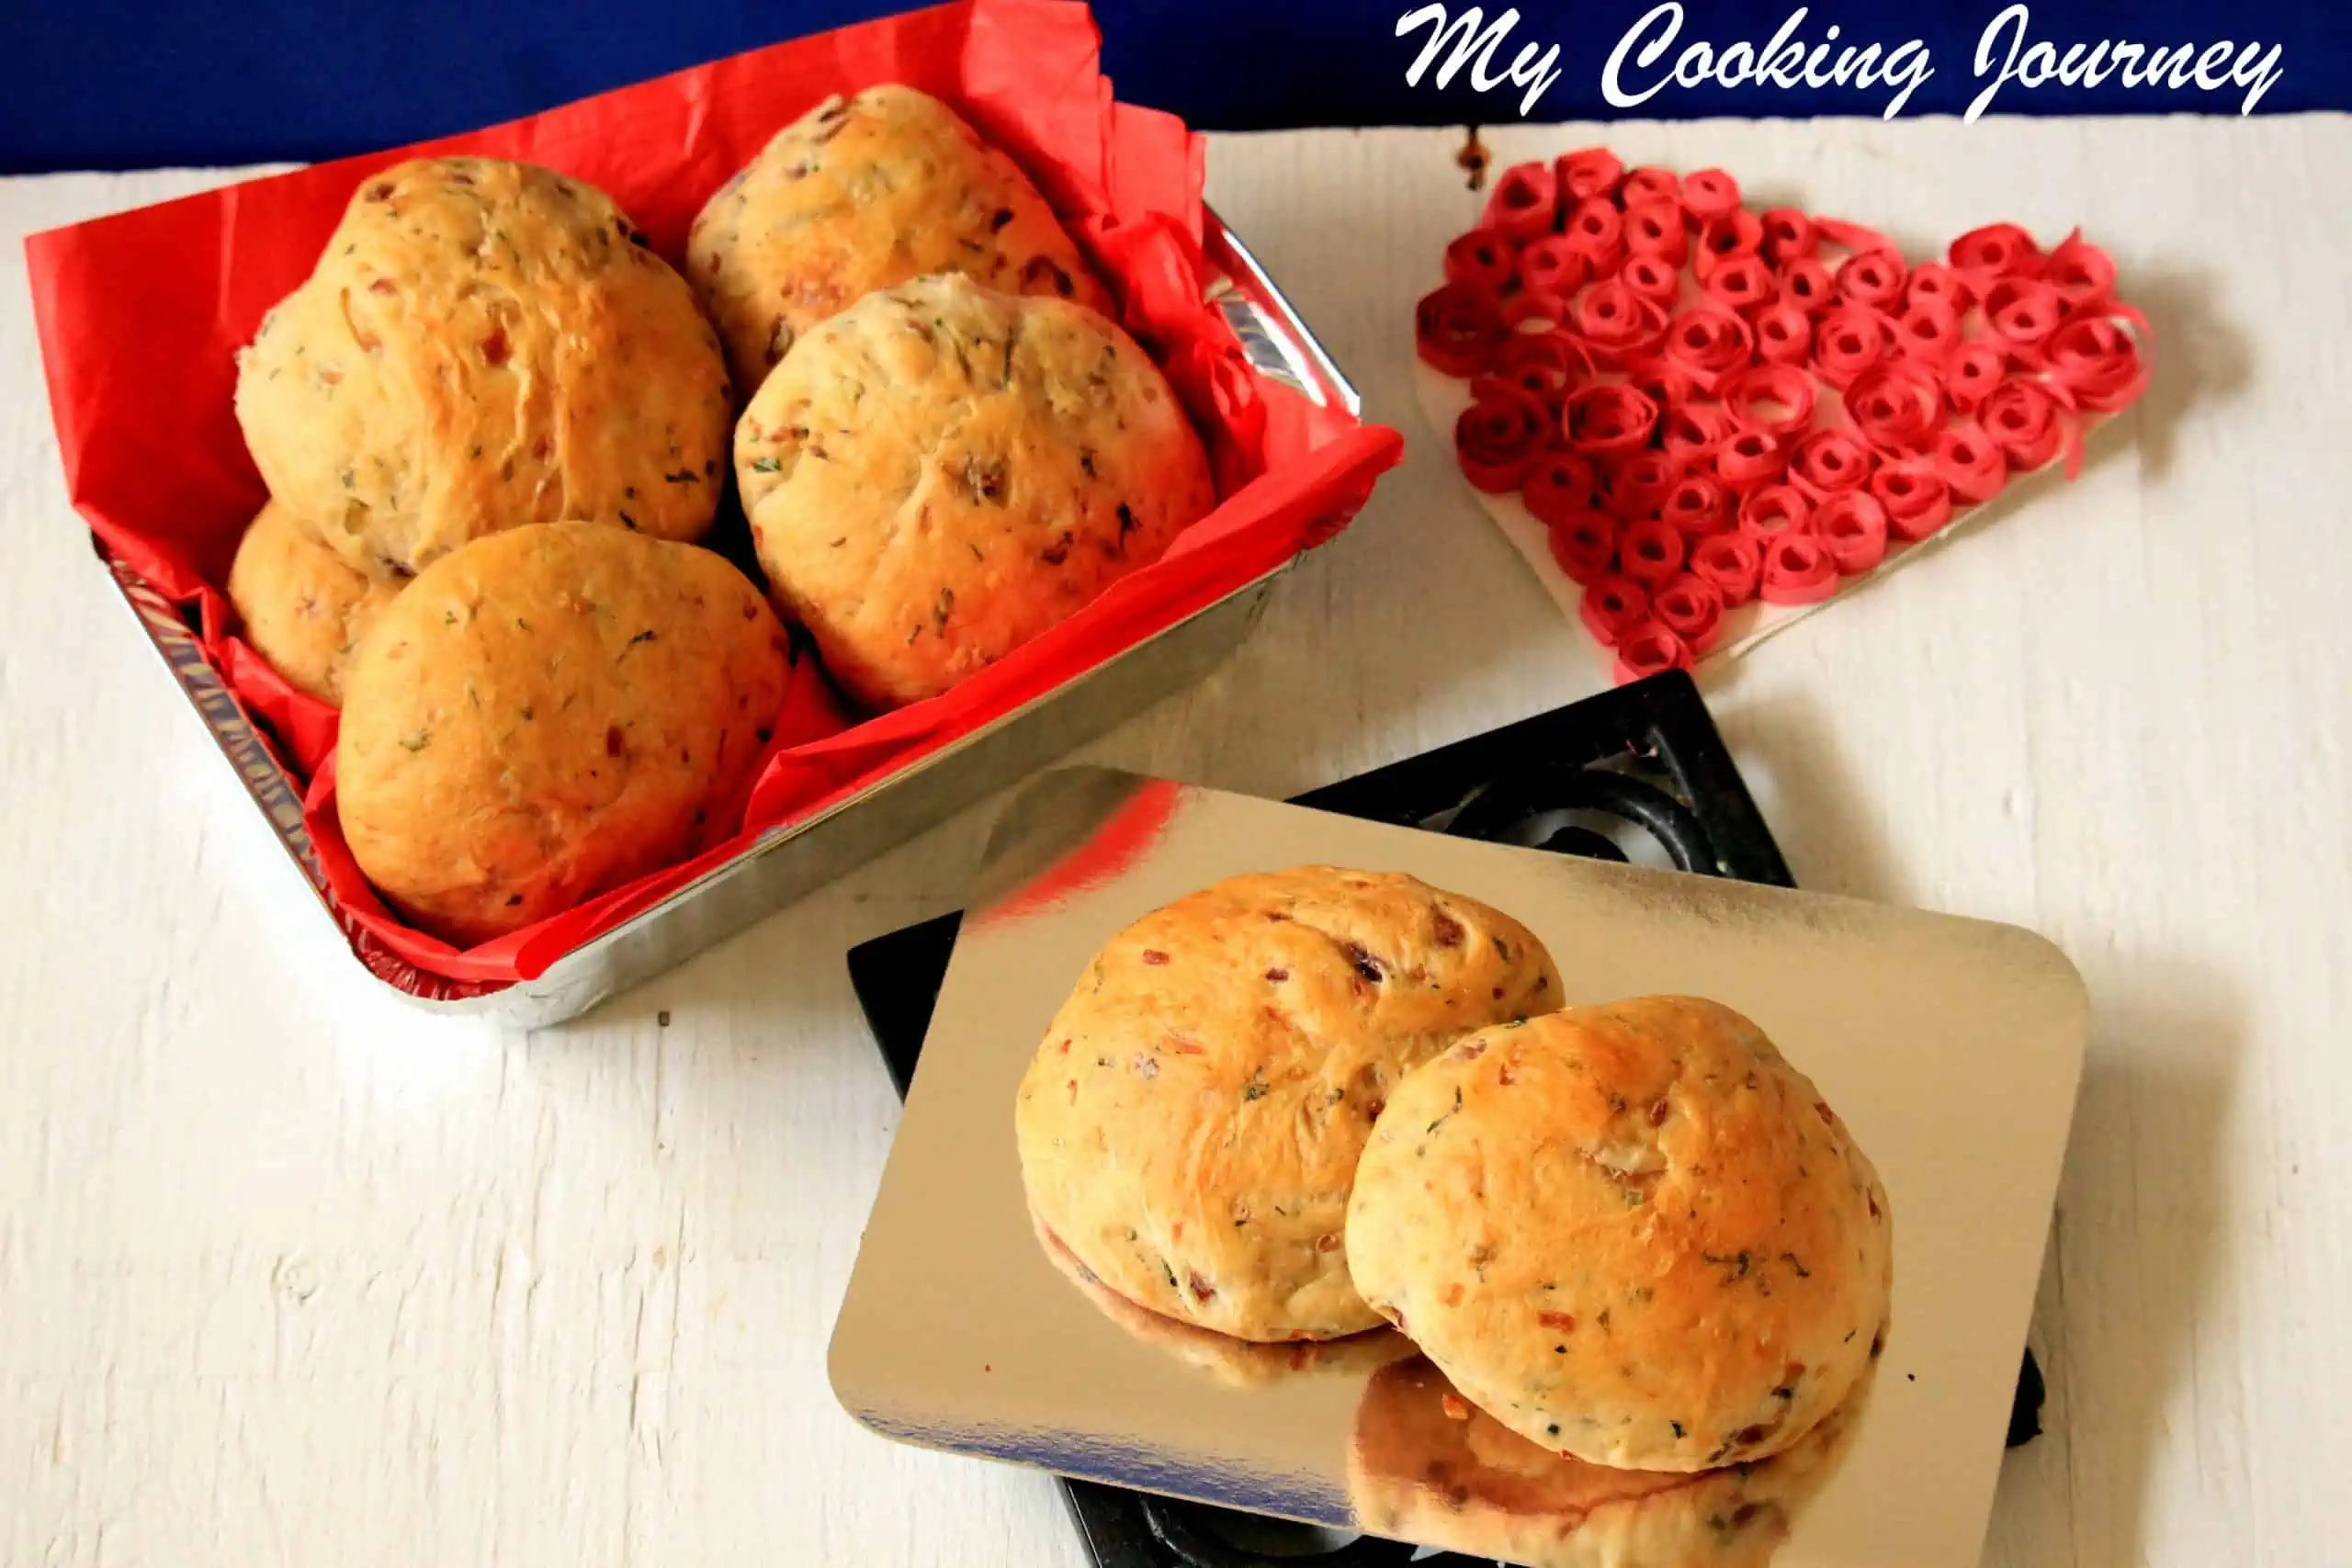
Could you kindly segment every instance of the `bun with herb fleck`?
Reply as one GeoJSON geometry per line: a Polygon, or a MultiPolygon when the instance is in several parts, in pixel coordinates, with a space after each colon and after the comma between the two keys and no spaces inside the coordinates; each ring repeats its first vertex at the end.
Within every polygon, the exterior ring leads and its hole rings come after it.
{"type": "Polygon", "coordinates": [[[762,386],[738,426],[734,459],[755,547],[779,607],[809,629],[834,680],[867,708],[889,708],[936,695],[1079,611],[1121,576],[1158,559],[1182,529],[1210,511],[1215,500],[1204,446],[1158,367],[1107,318],[1057,299],[1020,299],[947,274],[869,295],[804,338],[762,386]]]}
{"type": "Polygon", "coordinates": [[[786,691],[789,658],[785,631],[750,581],[715,553],[600,523],[531,525],[482,538],[429,566],[374,620],[348,664],[336,761],[336,798],[342,830],[359,869],[417,926],[458,944],[475,944],[544,919],[632,878],[684,859],[730,830],[786,691]]]}
{"type": "Polygon", "coordinates": [[[1106,943],[1055,1019],[1021,1083],[1014,1114],[1022,1171],[1035,1218],[1103,1286],[1149,1311],[1247,1340],[1332,1339],[1380,1325],[1350,1280],[1341,1236],[1350,1187],[1367,1133],[1405,1074],[1469,1030],[1555,1006],[1562,985],[1535,936],[1497,909],[1401,874],[1312,866],[1231,877],[1146,916],[1106,943]]]}
{"type": "Polygon", "coordinates": [[[405,586],[405,579],[360,571],[295,523],[288,511],[272,501],[255,516],[240,541],[226,586],[248,642],[291,686],[332,706],[340,705],[342,670],[351,649],[369,622],[405,586]]]}
{"type": "Polygon", "coordinates": [[[1650,998],[1553,1013],[1463,1039],[1405,1079],[1365,1147],[1347,1219],[1348,1261],[1363,1294],[1419,1345],[1461,1393],[1509,1429],[1558,1453],[1605,1466],[1690,1472],[1781,1454],[1846,1399],[1868,1369],[1887,1325],[1893,1256],[1888,1199],[1872,1168],[1810,1082],[1743,1016],[1702,998],[1650,998]]]}
{"type": "Polygon", "coordinates": [[[692,227],[687,273],[722,336],[740,393],[750,397],[801,333],[871,292],[928,274],[957,271],[1007,292],[1051,295],[1107,310],[1109,299],[1043,197],[1009,157],[988,145],[948,107],[912,87],[885,84],[846,98],[831,96],[782,130],[710,199],[692,227]]]}
{"type": "Polygon", "coordinates": [[[687,286],[603,192],[540,167],[485,158],[456,157],[408,161],[362,181],[311,276],[266,317],[253,344],[240,353],[235,412],[269,491],[356,570],[416,571],[471,539],[519,523],[594,516],[664,538],[696,539],[710,526],[722,486],[732,404],[722,355],[687,286]]]}

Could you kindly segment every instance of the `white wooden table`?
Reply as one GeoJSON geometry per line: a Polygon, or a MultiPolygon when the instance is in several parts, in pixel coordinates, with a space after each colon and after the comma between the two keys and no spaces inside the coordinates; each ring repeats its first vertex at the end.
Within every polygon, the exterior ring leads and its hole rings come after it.
{"type": "MultiPolygon", "coordinates": [[[[359,975],[100,577],[63,496],[14,235],[224,178],[161,174],[0,182],[0,1563],[14,1567],[660,1563],[1074,1568],[1080,1556],[1045,1477],[896,1448],[852,1426],[827,1392],[824,1347],[897,1114],[841,963],[850,943],[956,904],[989,812],[982,807],[571,1028],[526,1036],[418,1016],[359,975]]],[[[2312,119],[1621,125],[1611,140],[1634,160],[1730,166],[1773,196],[1878,222],[1917,252],[1978,222],[2014,218],[2052,240],[2077,220],[2111,249],[2159,332],[2160,378],[2067,488],[1772,642],[1713,683],[1710,696],[1804,885],[2033,925],[2063,943],[2087,976],[2099,1015],[2034,1331],[2051,1377],[2050,1435],[2007,1460],[1986,1562],[2337,1568],[2352,1559],[2335,1505],[2352,1467],[2352,981],[2350,511],[2352,315],[2344,282],[2352,124],[2312,119]]],[[[1254,641],[1216,676],[1091,749],[1098,759],[1268,795],[1292,792],[1552,705],[1581,652],[1412,412],[1408,316],[1444,241],[1474,215],[1442,132],[1321,133],[1220,139],[1210,196],[1282,280],[1413,453],[1350,533],[1285,581],[1254,641]]],[[[1590,128],[1489,135],[1503,160],[1589,141],[1590,128]]]]}

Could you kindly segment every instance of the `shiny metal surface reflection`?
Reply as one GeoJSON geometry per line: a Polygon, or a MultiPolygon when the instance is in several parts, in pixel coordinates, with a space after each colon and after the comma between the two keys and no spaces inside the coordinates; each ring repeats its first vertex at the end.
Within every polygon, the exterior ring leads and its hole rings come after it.
{"type": "Polygon", "coordinates": [[[833,1337],[831,1375],[844,1407],[870,1427],[907,1441],[1329,1525],[1408,1532],[1442,1528],[1351,1495],[1351,1465],[1367,1404],[1423,1363],[1374,1355],[1298,1375],[1257,1375],[1104,1303],[1051,1258],[1032,1226],[1015,1158],[1012,1110],[1018,1079],[1052,1014],[1103,940],[1143,913],[1227,875],[1313,862],[1406,872],[1505,909],[1543,936],[1576,1003],[1658,992],[1710,995],[1747,1013],[1822,1088],[1879,1168],[1900,1216],[1893,1327],[1866,1418],[1838,1429],[1839,1463],[1811,1468],[1802,1508],[1774,1502],[1770,1561],[1783,1568],[1972,1568],[1978,1558],[2089,1021],[2079,977],[2049,942],[2012,927],[1452,839],[1091,768],[1047,774],[1014,799],[990,842],[833,1337]]]}

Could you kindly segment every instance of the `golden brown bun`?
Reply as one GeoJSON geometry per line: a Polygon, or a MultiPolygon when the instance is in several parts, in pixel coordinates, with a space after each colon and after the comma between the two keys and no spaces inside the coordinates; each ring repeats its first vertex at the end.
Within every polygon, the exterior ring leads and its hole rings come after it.
{"type": "Polygon", "coordinates": [[[427,568],[374,622],[348,665],[336,765],[340,824],[359,868],[418,925],[454,942],[472,944],[543,919],[623,882],[685,857],[725,829],[784,698],[788,661],[785,632],[751,582],[715,553],[598,523],[529,525],[486,537],[427,568]]]}
{"type": "Polygon", "coordinates": [[[1035,1213],[1107,1288],[1151,1311],[1248,1340],[1334,1339],[1380,1324],[1350,1282],[1341,1235],[1350,1185],[1368,1130],[1404,1074],[1467,1030],[1555,1005],[1562,986],[1533,934],[1493,908],[1397,874],[1305,867],[1232,877],[1146,916],[1107,943],[1056,1018],[1020,1088],[1015,1125],[1024,1181],[1035,1213]]]}
{"type": "Polygon", "coordinates": [[[963,272],[1006,292],[1050,294],[1107,310],[1109,299],[1044,199],[1010,158],[986,144],[947,107],[914,88],[886,84],[848,98],[831,97],[787,127],[710,199],[694,224],[688,246],[688,275],[722,336],[740,395],[749,398],[801,333],[869,293],[931,273],[963,272]]]}
{"type": "Polygon", "coordinates": [[[1867,1382],[1790,1450],[1769,1461],[1693,1472],[1632,1471],[1597,1466],[1537,1447],[1461,1397],[1430,1361],[1418,1358],[1385,1368],[1369,1380],[1355,1419],[1349,1458],[1349,1494],[1360,1525],[1375,1533],[1537,1568],[1764,1568],[1785,1539],[1795,1516],[1825,1486],[1845,1457],[1866,1404],[1867,1382]]]}
{"type": "Polygon", "coordinates": [[[709,527],[722,486],[732,406],[722,355],[687,287],[603,192],[537,167],[492,159],[454,157],[407,162],[362,182],[311,276],[266,317],[253,345],[240,353],[236,409],[247,443],[271,492],[357,569],[416,570],[473,538],[516,524],[581,517],[619,521],[659,538],[695,539],[709,527]]]}
{"type": "Polygon", "coordinates": [[[1348,1218],[1348,1255],[1359,1289],[1475,1402],[1511,1430],[1566,1455],[1610,1466],[1691,1472],[1784,1451],[1846,1396],[1867,1368],[1887,1319],[1892,1271],[1891,1217],[1877,1175],[1809,1081],[1744,1017],[1711,1000],[1650,998],[1555,1013],[1464,1039],[1404,1080],[1364,1151],[1348,1218]]]}
{"type": "Polygon", "coordinates": [[[1108,1319],[1132,1337],[1204,1372],[1225,1386],[1253,1389],[1306,1375],[1363,1376],[1382,1367],[1418,1355],[1410,1341],[1385,1325],[1339,1339],[1265,1343],[1245,1340],[1160,1314],[1130,1301],[1104,1286],[1032,1212],[1033,1227],[1046,1258],[1108,1319]]]}
{"type": "Polygon", "coordinates": [[[360,571],[295,523],[287,510],[273,501],[264,506],[243,535],[228,577],[228,594],[238,611],[246,641],[293,687],[330,705],[340,705],[342,670],[352,648],[376,614],[405,587],[405,579],[360,571]]]}
{"type": "Polygon", "coordinates": [[[1204,447],[1156,366],[1106,318],[1058,299],[1027,299],[995,292],[959,276],[917,279],[865,299],[807,335],[759,389],[739,426],[734,457],[756,547],[780,606],[811,630],[831,675],[865,705],[882,709],[935,695],[1076,612],[1123,574],[1154,560],[1215,502],[1204,447]]]}

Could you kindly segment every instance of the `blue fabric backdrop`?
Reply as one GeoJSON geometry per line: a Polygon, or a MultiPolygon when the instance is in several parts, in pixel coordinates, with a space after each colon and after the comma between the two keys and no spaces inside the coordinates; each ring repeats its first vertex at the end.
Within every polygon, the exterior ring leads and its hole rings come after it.
{"type": "MultiPolygon", "coordinates": [[[[0,47],[0,172],[316,159],[463,130],[783,38],[899,8],[888,0],[11,0],[0,47]]],[[[1419,0],[1097,0],[1108,67],[1125,97],[1174,110],[1203,129],[1494,121],[1518,118],[1519,88],[1476,92],[1464,68],[1449,89],[1405,79],[1430,28],[1399,39],[1396,24],[1419,0]]],[[[2352,107],[2352,6],[2251,0],[2222,6],[2188,0],[2044,0],[2032,7],[2026,44],[2132,40],[2149,45],[2281,44],[2280,73],[2257,112],[2352,107]]],[[[1603,62],[1653,0],[1525,0],[1498,68],[1528,42],[1559,46],[1558,76],[1535,107],[1537,118],[1881,113],[1888,88],[1665,88],[1636,110],[1614,110],[1602,99],[1603,62]]],[[[1810,50],[1836,25],[1842,43],[1926,41],[1935,73],[1904,106],[1905,115],[1962,112],[1986,84],[1973,71],[1979,40],[2004,0],[1860,5],[1815,4],[1792,36],[1810,50]]],[[[2236,112],[2245,91],[2134,88],[2113,77],[2100,86],[2004,86],[1992,113],[2236,112]]],[[[1636,78],[1646,86],[1693,40],[1762,48],[1796,7],[1792,0],[1689,0],[1672,50],[1636,78]]]]}

